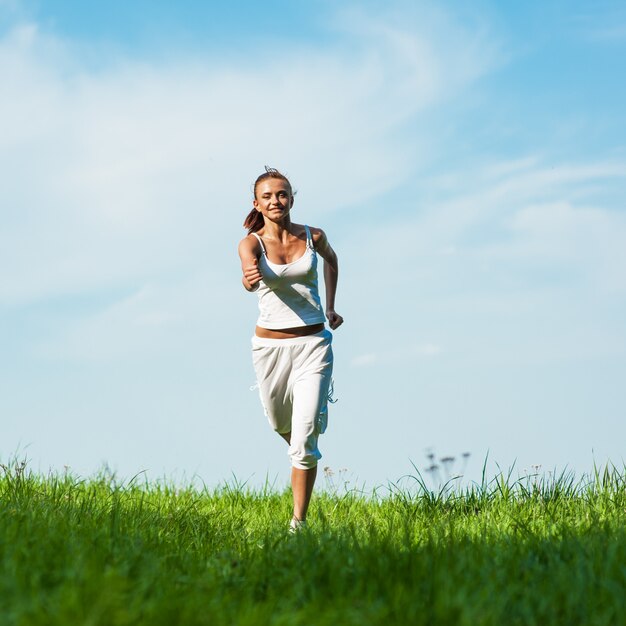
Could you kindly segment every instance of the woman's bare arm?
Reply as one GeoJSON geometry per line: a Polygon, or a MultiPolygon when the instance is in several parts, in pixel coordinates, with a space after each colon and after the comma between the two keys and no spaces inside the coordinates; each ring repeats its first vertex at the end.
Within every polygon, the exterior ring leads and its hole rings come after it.
{"type": "Polygon", "coordinates": [[[326,300],[326,315],[328,319],[330,328],[334,330],[340,326],[344,321],[342,316],[335,312],[335,300],[338,278],[338,259],[336,254],[330,245],[324,231],[320,229],[313,229],[314,231],[312,235],[316,251],[324,260],[324,276],[326,300]]]}
{"type": "Polygon", "coordinates": [[[238,250],[241,261],[242,271],[242,283],[245,289],[250,292],[255,291],[258,287],[259,281],[262,280],[262,275],[259,269],[258,264],[260,249],[260,245],[256,237],[249,235],[240,241],[238,250]]]}

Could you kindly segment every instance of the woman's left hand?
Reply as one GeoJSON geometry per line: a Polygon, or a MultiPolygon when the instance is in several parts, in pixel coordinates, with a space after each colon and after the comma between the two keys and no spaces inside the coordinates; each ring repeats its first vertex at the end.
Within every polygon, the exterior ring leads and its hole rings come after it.
{"type": "Polygon", "coordinates": [[[337,313],[333,310],[327,310],[326,315],[328,319],[330,328],[334,330],[340,326],[344,321],[342,316],[337,313]]]}

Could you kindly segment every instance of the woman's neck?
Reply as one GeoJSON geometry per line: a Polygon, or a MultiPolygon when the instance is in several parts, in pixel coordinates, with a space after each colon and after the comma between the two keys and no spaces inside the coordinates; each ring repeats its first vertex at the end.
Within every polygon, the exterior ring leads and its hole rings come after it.
{"type": "Polygon", "coordinates": [[[281,241],[286,242],[292,232],[292,224],[289,216],[287,215],[284,219],[279,222],[273,222],[266,219],[263,231],[264,236],[281,241]]]}

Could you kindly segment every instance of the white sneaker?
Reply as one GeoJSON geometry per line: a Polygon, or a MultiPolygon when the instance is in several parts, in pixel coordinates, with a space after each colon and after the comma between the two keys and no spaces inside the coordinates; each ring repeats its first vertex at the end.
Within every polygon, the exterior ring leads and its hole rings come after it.
{"type": "Polygon", "coordinates": [[[299,520],[295,518],[292,518],[289,528],[289,532],[292,534],[296,533],[307,528],[306,520],[299,520]]]}

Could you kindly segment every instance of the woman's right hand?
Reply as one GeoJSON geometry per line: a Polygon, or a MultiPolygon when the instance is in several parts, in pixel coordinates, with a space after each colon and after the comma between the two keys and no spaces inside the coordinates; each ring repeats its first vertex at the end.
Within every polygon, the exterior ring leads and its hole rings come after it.
{"type": "Polygon", "coordinates": [[[256,289],[257,285],[262,279],[262,275],[258,266],[258,259],[254,259],[251,263],[243,267],[243,274],[246,280],[252,289],[256,289]]]}

